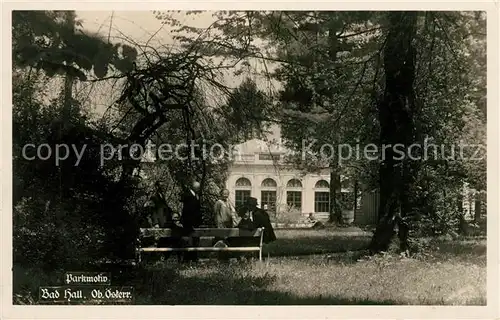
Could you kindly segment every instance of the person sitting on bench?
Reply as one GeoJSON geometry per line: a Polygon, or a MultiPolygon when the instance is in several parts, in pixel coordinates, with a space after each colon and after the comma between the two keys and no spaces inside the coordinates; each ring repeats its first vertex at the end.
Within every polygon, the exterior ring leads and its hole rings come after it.
{"type": "MultiPolygon", "coordinates": [[[[178,237],[158,238],[157,247],[177,247],[181,245],[180,234],[181,236],[181,227],[179,221],[179,215],[168,205],[166,200],[164,197],[164,193],[159,182],[155,182],[154,192],[144,205],[146,218],[147,219],[146,223],[142,223],[140,227],[147,228],[168,228],[173,229],[174,234],[178,234],[178,237]]],[[[170,257],[171,252],[164,252],[163,255],[166,261],[170,257]]],[[[179,262],[181,253],[176,253],[179,262]]]]}
{"type": "Polygon", "coordinates": [[[263,243],[269,243],[275,241],[276,237],[272,226],[270,220],[268,213],[264,210],[257,207],[257,198],[249,197],[246,203],[246,211],[243,217],[238,226],[240,228],[253,230],[259,228],[264,228],[263,243]]]}
{"type": "MultiPolygon", "coordinates": [[[[241,229],[252,230],[259,228],[264,228],[263,241],[265,243],[269,243],[275,241],[276,237],[270,221],[269,216],[265,210],[257,207],[257,198],[250,197],[239,212],[241,219],[237,227],[241,229]]],[[[233,238],[229,239],[229,246],[235,247],[250,246],[259,246],[258,239],[247,237],[241,237],[239,238],[233,238]]]]}

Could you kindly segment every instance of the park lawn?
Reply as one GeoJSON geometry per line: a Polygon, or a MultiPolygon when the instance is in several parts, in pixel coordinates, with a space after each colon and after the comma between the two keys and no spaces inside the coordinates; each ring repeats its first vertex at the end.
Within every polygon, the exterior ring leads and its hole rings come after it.
{"type": "Polygon", "coordinates": [[[280,256],[291,256],[334,253],[363,250],[368,246],[371,238],[371,234],[359,230],[348,230],[346,228],[332,230],[328,229],[315,230],[299,229],[290,229],[286,230],[280,229],[275,230],[277,241],[263,246],[263,254],[265,257],[269,256],[273,257],[280,256]]]}
{"type": "MultiPolygon", "coordinates": [[[[261,262],[255,260],[242,263],[221,264],[216,259],[204,260],[193,266],[177,264],[174,259],[152,263],[144,267],[119,273],[113,272],[113,285],[135,286],[136,304],[155,305],[319,305],[365,304],[436,305],[486,305],[486,240],[477,240],[434,241],[432,255],[421,255],[413,259],[404,259],[392,256],[369,258],[363,257],[366,252],[361,250],[369,243],[370,236],[364,235],[347,235],[340,232],[334,235],[328,230],[277,230],[278,241],[266,246],[265,261],[261,262]]],[[[20,270],[15,267],[14,284],[16,291],[36,297],[39,285],[58,285],[61,275],[52,277],[35,270],[20,270]]]]}
{"type": "Polygon", "coordinates": [[[160,262],[142,271],[134,279],[137,295],[136,304],[191,305],[195,304],[210,305],[305,305],[379,304],[422,305],[486,305],[486,240],[452,241],[439,241],[433,244],[436,250],[432,255],[422,256],[417,259],[402,259],[398,257],[381,257],[369,259],[360,259],[364,252],[347,250],[360,247],[370,239],[366,236],[351,237],[351,245],[348,236],[332,236],[327,230],[313,231],[278,230],[282,237],[267,251],[275,253],[263,262],[254,261],[243,264],[235,263],[225,265],[213,260],[203,262],[196,266],[181,266],[177,264],[160,262]],[[307,256],[290,256],[290,251],[303,255],[308,247],[314,254],[307,256]],[[301,239],[294,238],[301,233],[301,239]],[[293,236],[285,237],[286,233],[293,236]]]}

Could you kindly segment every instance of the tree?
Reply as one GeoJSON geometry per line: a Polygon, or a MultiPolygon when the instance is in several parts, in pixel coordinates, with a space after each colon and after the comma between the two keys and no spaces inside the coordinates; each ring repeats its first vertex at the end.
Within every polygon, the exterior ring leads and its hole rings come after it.
{"type": "Polygon", "coordinates": [[[407,149],[414,141],[414,131],[413,116],[415,108],[414,80],[415,76],[415,55],[414,40],[416,36],[417,12],[390,12],[388,16],[389,24],[388,28],[387,41],[384,52],[385,90],[379,106],[379,118],[381,130],[380,137],[381,146],[391,146],[383,156],[380,168],[380,197],[379,222],[370,246],[372,252],[387,251],[394,231],[395,224],[399,225],[400,246],[403,251],[408,250],[408,225],[402,220],[411,210],[409,202],[410,195],[409,190],[414,173],[413,168],[413,163],[406,157],[398,162],[394,147],[397,143],[407,149]]]}
{"type": "MultiPolygon", "coordinates": [[[[359,141],[361,145],[372,142],[380,145],[401,142],[405,147],[415,142],[423,145],[427,138],[438,144],[456,145],[463,139],[479,142],[484,138],[484,122],[479,125],[485,114],[484,13],[458,12],[389,13],[357,12],[329,12],[234,11],[214,13],[215,22],[206,30],[182,26],[177,29],[179,40],[186,46],[206,46],[206,53],[235,61],[254,59],[277,65],[274,72],[267,74],[284,84],[279,96],[281,111],[278,116],[289,147],[298,151],[303,147],[298,142],[306,138],[331,143],[359,141]],[[399,18],[403,20],[402,30],[396,30],[399,18]],[[464,126],[468,120],[476,126],[464,126]],[[401,77],[400,71],[405,72],[407,77],[401,77]],[[466,71],[473,70],[473,76],[466,71]]],[[[471,179],[480,184],[484,182],[485,163],[465,161],[455,159],[391,160],[394,152],[387,149],[384,162],[380,162],[379,172],[370,172],[379,165],[373,161],[354,161],[346,164],[368,186],[380,185],[382,196],[380,215],[382,222],[373,242],[373,252],[384,250],[394,233],[396,212],[401,210],[401,236],[405,238],[404,220],[413,231],[426,229],[429,225],[444,232],[455,225],[456,206],[450,207],[441,203],[456,203],[464,182],[471,179]]],[[[402,250],[407,248],[407,240],[401,239],[402,250]]],[[[415,153],[422,156],[423,150],[415,153]]]]}
{"type": "Polygon", "coordinates": [[[283,108],[283,132],[293,150],[303,148],[303,141],[315,140],[314,153],[325,158],[331,173],[331,220],[341,221],[341,208],[338,196],[341,175],[349,174],[353,177],[360,176],[363,167],[358,159],[352,159],[340,145],[346,144],[352,146],[357,143],[370,141],[365,139],[365,133],[372,127],[369,110],[373,84],[366,79],[373,77],[374,84],[378,75],[376,71],[373,75],[370,67],[376,70],[379,57],[379,38],[376,27],[359,31],[360,23],[376,24],[379,18],[377,14],[368,14],[329,12],[310,12],[305,16],[292,18],[297,30],[297,43],[289,49],[290,45],[281,44],[286,51],[282,58],[291,61],[299,61],[304,65],[284,64],[277,72],[280,79],[285,82],[285,88],[280,93],[281,104],[283,108]],[[325,149],[330,155],[324,153],[325,149]]]}
{"type": "Polygon", "coordinates": [[[220,109],[221,115],[229,124],[233,126],[233,132],[237,133],[238,139],[241,142],[262,136],[262,131],[265,129],[264,124],[272,119],[271,112],[271,102],[264,92],[258,89],[256,83],[248,77],[238,87],[233,90],[229,96],[227,103],[220,109]]]}
{"type": "Polygon", "coordinates": [[[104,78],[106,74],[98,72],[100,64],[111,64],[115,67],[126,63],[133,55],[127,57],[123,46],[110,44],[99,37],[86,35],[80,30],[75,30],[79,24],[73,12],[35,11],[14,11],[13,16],[13,142],[14,204],[14,259],[17,264],[54,268],[90,264],[104,256],[126,258],[130,252],[135,236],[131,231],[135,217],[125,208],[136,184],[122,185],[114,181],[112,164],[104,168],[100,166],[99,146],[113,141],[104,129],[97,126],[73,96],[71,88],[74,79],[86,80],[93,68],[95,74],[104,78]],[[67,158],[55,163],[54,149],[72,145],[83,150],[79,158],[67,149],[59,151],[66,152],[67,158]],[[35,148],[45,144],[53,150],[47,160],[36,159],[36,150],[24,149],[32,143],[35,148]],[[57,80],[57,73],[67,78],[64,85],[57,80]],[[60,84],[65,86],[61,93],[53,89],[60,84]],[[100,59],[99,55],[105,55],[109,60],[100,59]],[[116,51],[120,46],[122,53],[116,51]],[[115,197],[108,197],[111,192],[115,197]]]}
{"type": "Polygon", "coordinates": [[[14,11],[12,19],[13,45],[13,58],[15,67],[28,67],[43,70],[50,77],[56,74],[68,74],[82,81],[86,80],[91,69],[96,77],[103,78],[107,76],[110,67],[116,71],[124,73],[130,71],[137,56],[137,50],[127,45],[121,44],[112,44],[105,40],[99,35],[86,34],[81,28],[82,24],[74,16],[74,12],[70,11],[14,11]]]}

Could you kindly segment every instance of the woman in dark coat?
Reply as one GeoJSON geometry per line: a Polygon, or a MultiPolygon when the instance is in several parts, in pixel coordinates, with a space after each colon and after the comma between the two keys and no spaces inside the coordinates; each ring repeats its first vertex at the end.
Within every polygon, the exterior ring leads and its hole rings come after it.
{"type": "MultiPolygon", "coordinates": [[[[238,215],[242,218],[238,225],[238,228],[249,230],[254,230],[258,228],[264,228],[263,241],[265,243],[269,243],[276,240],[275,234],[271,224],[269,216],[266,211],[257,207],[257,198],[250,197],[242,208],[238,211],[238,215]]],[[[254,246],[260,246],[259,239],[252,237],[239,237],[237,238],[230,238],[228,244],[233,247],[254,246]]],[[[244,256],[247,254],[242,254],[240,256],[244,256]]]]}
{"type": "Polygon", "coordinates": [[[272,227],[269,216],[266,211],[262,209],[257,207],[257,198],[249,197],[245,206],[246,210],[245,215],[240,222],[239,228],[249,229],[264,228],[263,242],[268,243],[272,242],[276,240],[276,236],[272,227]]]}

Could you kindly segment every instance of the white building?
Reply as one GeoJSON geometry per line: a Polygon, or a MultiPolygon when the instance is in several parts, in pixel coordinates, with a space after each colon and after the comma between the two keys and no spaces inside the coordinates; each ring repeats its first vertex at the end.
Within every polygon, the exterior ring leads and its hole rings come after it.
{"type": "MultiPolygon", "coordinates": [[[[284,157],[291,151],[279,145],[279,129],[275,129],[275,133],[265,141],[257,139],[250,140],[235,147],[234,160],[229,176],[226,182],[226,187],[230,192],[230,200],[238,207],[249,197],[257,198],[260,208],[266,208],[273,212],[281,212],[285,213],[292,210],[301,212],[303,216],[307,216],[312,212],[317,219],[328,220],[329,216],[330,196],[330,171],[327,167],[318,174],[305,174],[291,165],[284,162],[284,157]]],[[[346,195],[353,190],[342,183],[342,195],[346,195]]],[[[353,207],[351,215],[359,215],[353,207]]],[[[360,203],[358,208],[364,207],[360,203]]]]}
{"type": "MultiPolygon", "coordinates": [[[[282,213],[288,215],[308,217],[311,212],[317,220],[329,220],[330,194],[330,171],[328,167],[315,174],[311,173],[305,174],[298,169],[284,161],[286,155],[292,152],[278,143],[280,137],[278,128],[274,128],[274,133],[266,139],[267,141],[257,139],[249,140],[235,147],[234,158],[226,183],[226,187],[230,192],[229,200],[237,207],[241,206],[249,196],[256,198],[260,207],[276,213],[282,213]]],[[[359,224],[371,224],[375,222],[378,208],[378,197],[373,193],[363,193],[358,202],[358,206],[343,213],[347,216],[351,216],[349,220],[359,224]]],[[[352,186],[348,186],[348,180],[342,180],[341,197],[347,197],[352,191],[352,186]]],[[[142,159],[143,165],[153,164],[155,156],[148,151],[142,159]]]]}
{"type": "Polygon", "coordinates": [[[291,206],[305,214],[312,213],[328,214],[329,208],[329,185],[330,175],[328,169],[322,170],[321,174],[313,174],[301,175],[300,171],[289,165],[283,164],[283,158],[287,151],[262,140],[254,139],[237,146],[234,162],[230,170],[230,174],[225,186],[230,192],[230,198],[236,206],[241,205],[250,196],[257,198],[261,207],[266,207],[271,210],[275,208],[278,212],[285,211],[291,206]]]}

